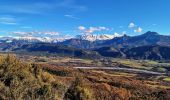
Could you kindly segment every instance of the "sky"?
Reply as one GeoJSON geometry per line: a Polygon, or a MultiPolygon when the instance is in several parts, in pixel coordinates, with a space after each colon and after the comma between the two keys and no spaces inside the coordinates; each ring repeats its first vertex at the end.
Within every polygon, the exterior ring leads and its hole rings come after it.
{"type": "Polygon", "coordinates": [[[45,36],[50,37],[59,36],[72,36],[74,35],[85,34],[116,34],[139,35],[145,32],[150,31],[155,31],[161,34],[170,35],[170,8],[169,3],[170,5],[170,0],[0,0],[0,36],[45,36]]]}

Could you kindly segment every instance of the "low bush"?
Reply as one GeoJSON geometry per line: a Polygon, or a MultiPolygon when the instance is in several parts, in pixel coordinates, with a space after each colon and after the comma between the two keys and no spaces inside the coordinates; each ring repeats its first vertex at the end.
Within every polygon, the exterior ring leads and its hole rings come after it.
{"type": "Polygon", "coordinates": [[[0,57],[0,99],[14,100],[25,99],[34,99],[32,100],[39,99],[50,99],[56,100],[58,96],[57,97],[56,91],[53,91],[55,87],[53,86],[52,82],[55,81],[55,80],[52,75],[47,72],[43,71],[40,66],[35,64],[31,64],[23,63],[13,55],[9,55],[5,57],[3,56],[0,57]]]}

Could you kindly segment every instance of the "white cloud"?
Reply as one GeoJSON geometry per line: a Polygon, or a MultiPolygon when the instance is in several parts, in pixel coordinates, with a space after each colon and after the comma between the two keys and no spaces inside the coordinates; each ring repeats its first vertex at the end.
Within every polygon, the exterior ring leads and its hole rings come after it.
{"type": "Polygon", "coordinates": [[[23,37],[22,36],[26,37],[24,36],[37,36],[42,35],[53,36],[57,36],[61,33],[53,31],[42,31],[44,32],[36,31],[30,32],[18,31],[14,31],[16,32],[12,32],[11,34],[15,34],[15,35],[23,37]]]}
{"type": "Polygon", "coordinates": [[[123,35],[116,32],[115,32],[113,36],[116,37],[122,37],[123,35]]]}
{"type": "Polygon", "coordinates": [[[61,33],[53,31],[52,31],[49,31],[45,32],[40,32],[40,34],[49,35],[53,36],[54,35],[59,35],[61,33]]]}
{"type": "Polygon", "coordinates": [[[73,16],[75,15],[64,15],[65,17],[73,19],[78,19],[80,18],[73,16]]]}
{"type": "Polygon", "coordinates": [[[15,18],[11,17],[0,17],[0,22],[1,24],[12,25],[18,25],[18,24],[15,18]]]}
{"type": "Polygon", "coordinates": [[[116,32],[114,33],[114,37],[120,37],[126,34],[126,31],[123,31],[122,34],[120,34],[116,32]]]}
{"type": "Polygon", "coordinates": [[[10,22],[0,22],[1,24],[12,25],[18,25],[18,23],[10,22]]]}
{"type": "Polygon", "coordinates": [[[17,31],[10,33],[18,36],[32,36],[34,34],[31,32],[24,32],[20,31],[17,31]]]}
{"type": "Polygon", "coordinates": [[[89,27],[87,30],[87,28],[83,26],[79,26],[78,28],[80,32],[81,31],[83,33],[91,33],[105,31],[109,31],[110,29],[106,27],[101,26],[99,27],[89,27]]]}
{"type": "Polygon", "coordinates": [[[100,31],[104,28],[101,29],[100,27],[91,27],[85,32],[90,33],[92,33],[96,31],[100,31]]]}
{"type": "Polygon", "coordinates": [[[133,31],[136,33],[140,33],[144,30],[140,27],[139,27],[133,31]]]}
{"type": "Polygon", "coordinates": [[[99,27],[100,30],[106,30],[107,31],[111,29],[104,27],[103,27],[99,27]]]}
{"type": "Polygon", "coordinates": [[[135,24],[136,23],[131,22],[128,27],[132,29],[134,29],[132,30],[136,33],[140,33],[144,30],[142,28],[135,24]]]}
{"type": "Polygon", "coordinates": [[[109,29],[110,28],[102,27],[90,27],[87,31],[86,29],[86,33],[91,33],[103,31],[108,31],[109,29]]]}
{"type": "Polygon", "coordinates": [[[85,30],[87,28],[83,26],[80,26],[77,28],[81,31],[85,30]]]}
{"type": "Polygon", "coordinates": [[[116,32],[115,31],[114,36],[120,36],[120,34],[116,32]]]}
{"type": "Polygon", "coordinates": [[[90,27],[88,31],[87,29],[87,32],[92,33],[96,31],[100,31],[102,30],[98,27],[90,27]]]}
{"type": "Polygon", "coordinates": [[[128,27],[130,28],[134,28],[136,25],[132,22],[131,22],[128,27]]]}

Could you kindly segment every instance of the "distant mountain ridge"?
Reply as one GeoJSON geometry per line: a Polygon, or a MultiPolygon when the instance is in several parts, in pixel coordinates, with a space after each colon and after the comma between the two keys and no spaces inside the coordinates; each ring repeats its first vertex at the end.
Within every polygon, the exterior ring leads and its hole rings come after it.
{"type": "Polygon", "coordinates": [[[37,43],[53,43],[62,44],[70,46],[77,48],[87,49],[103,47],[104,46],[112,46],[116,48],[126,48],[142,46],[149,45],[157,45],[170,46],[170,36],[161,35],[156,32],[153,32],[149,31],[141,35],[135,36],[120,35],[116,34],[112,35],[103,34],[99,35],[88,34],[78,35],[74,38],[68,37],[49,38],[49,37],[12,37],[0,37],[0,42],[6,43],[13,42],[20,42],[37,43]]]}
{"type": "Polygon", "coordinates": [[[120,48],[120,47],[122,48],[131,47],[135,47],[149,45],[159,45],[170,46],[170,36],[160,35],[158,33],[149,31],[141,35],[135,36],[129,36],[125,35],[122,37],[115,38],[110,40],[108,40],[100,44],[100,43],[97,45],[108,46],[112,46],[120,48]]]}
{"type": "Polygon", "coordinates": [[[126,35],[118,37],[114,37],[113,39],[101,40],[90,41],[85,39],[79,38],[73,38],[60,42],[45,42],[45,43],[40,41],[34,40],[31,39],[31,41],[25,40],[11,40],[13,39],[7,37],[3,38],[0,39],[0,51],[4,51],[21,52],[34,52],[38,53],[42,52],[47,53],[61,55],[64,53],[65,55],[70,56],[89,58],[107,57],[118,58],[140,59],[163,60],[170,60],[170,36],[160,35],[158,33],[149,31],[144,34],[136,36],[128,36],[126,35]]]}
{"type": "Polygon", "coordinates": [[[31,43],[32,42],[38,42],[51,43],[55,43],[64,41],[68,39],[71,39],[71,37],[59,37],[55,38],[45,37],[31,37],[33,36],[25,37],[5,37],[1,36],[0,38],[0,42],[7,42],[22,41],[26,41],[31,43]]]}
{"type": "Polygon", "coordinates": [[[72,46],[78,48],[89,49],[93,48],[97,48],[105,46],[112,46],[116,48],[129,48],[141,46],[150,45],[159,45],[170,46],[170,36],[160,35],[156,32],[153,32],[149,31],[141,35],[135,36],[130,36],[126,35],[115,37],[111,39],[101,40],[92,41],[84,40],[80,38],[81,39],[73,39],[75,38],[69,39],[60,43],[61,44],[72,46]]]}
{"type": "Polygon", "coordinates": [[[112,39],[116,37],[120,37],[123,35],[116,34],[112,35],[106,34],[101,34],[97,35],[93,34],[81,34],[83,35],[78,35],[74,37],[69,36],[65,36],[51,37],[35,37],[31,36],[25,37],[10,37],[12,36],[6,37],[0,36],[0,42],[6,42],[21,41],[33,42],[37,42],[52,43],[56,43],[66,41],[70,39],[77,39],[84,40],[92,42],[95,41],[104,40],[108,40],[112,39]]]}
{"type": "Polygon", "coordinates": [[[66,45],[50,43],[33,43],[27,44],[23,43],[10,43],[2,44],[1,42],[0,47],[0,51],[14,52],[19,53],[27,53],[32,54],[49,55],[67,56],[72,57],[89,58],[94,59],[103,57],[120,58],[138,59],[142,59],[159,60],[170,60],[170,46],[151,45],[146,46],[142,46],[130,48],[120,48],[122,49],[115,48],[111,46],[98,48],[91,50],[81,49],[70,47],[66,45]]]}
{"type": "Polygon", "coordinates": [[[169,46],[167,47],[168,46],[153,45],[154,46],[150,45],[152,46],[143,46],[129,49],[129,50],[123,52],[125,53],[127,58],[144,59],[159,60],[165,60],[169,59],[170,61],[170,54],[169,50],[170,52],[170,48],[169,46]]]}
{"type": "Polygon", "coordinates": [[[117,49],[113,47],[103,47],[93,50],[97,52],[102,56],[107,57],[117,58],[121,58],[136,59],[143,59],[147,60],[145,59],[154,60],[170,60],[170,46],[166,46],[154,45],[150,45],[146,46],[142,46],[125,49],[117,49]]]}
{"type": "Polygon", "coordinates": [[[25,53],[40,55],[44,55],[63,56],[75,57],[86,58],[97,58],[101,56],[99,54],[94,51],[84,50],[71,47],[64,45],[57,44],[51,43],[33,43],[27,44],[23,43],[19,44],[18,43],[14,44],[9,43],[7,44],[3,44],[5,45],[0,44],[0,51],[13,52],[24,54],[25,53]]]}

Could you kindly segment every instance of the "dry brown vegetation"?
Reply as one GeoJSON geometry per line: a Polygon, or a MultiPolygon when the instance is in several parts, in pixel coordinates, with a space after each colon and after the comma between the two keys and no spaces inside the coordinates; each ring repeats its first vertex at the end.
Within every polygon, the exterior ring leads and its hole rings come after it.
{"type": "Polygon", "coordinates": [[[0,99],[5,100],[36,100],[34,99],[43,100],[170,100],[170,83],[166,81],[158,80],[152,78],[158,76],[151,75],[135,74],[123,72],[118,72],[102,70],[89,70],[73,69],[68,66],[62,67],[57,67],[57,66],[45,63],[37,64],[32,64],[21,61],[12,55],[6,56],[0,56],[0,99]]]}
{"type": "Polygon", "coordinates": [[[23,63],[14,56],[8,55],[7,57],[1,56],[0,69],[0,98],[3,100],[15,100],[24,99],[28,100],[33,99],[58,99],[57,88],[58,88],[56,84],[57,84],[53,78],[53,76],[46,72],[41,69],[39,65],[23,63]]]}

